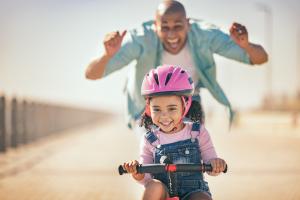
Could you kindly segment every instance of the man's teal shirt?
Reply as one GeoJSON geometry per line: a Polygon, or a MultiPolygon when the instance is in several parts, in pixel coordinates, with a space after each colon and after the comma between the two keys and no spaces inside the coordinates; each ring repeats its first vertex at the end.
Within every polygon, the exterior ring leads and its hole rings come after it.
{"type": "MultiPolygon", "coordinates": [[[[141,91],[141,86],[144,75],[151,69],[161,65],[161,57],[163,49],[163,46],[154,30],[154,21],[144,22],[141,28],[132,30],[130,32],[124,39],[121,49],[117,53],[109,62],[105,70],[105,76],[127,65],[131,62],[135,60],[136,62],[135,66],[129,69],[129,73],[126,83],[126,89],[128,114],[128,124],[130,127],[132,122],[139,118],[144,109],[145,103],[144,98],[140,95],[141,91]]],[[[230,114],[230,122],[233,118],[233,113],[231,105],[224,92],[218,83],[216,77],[216,64],[213,56],[215,53],[228,58],[245,63],[251,64],[248,54],[233,41],[228,34],[226,34],[213,25],[204,22],[199,20],[190,20],[190,29],[188,33],[187,41],[196,67],[199,79],[197,87],[202,87],[207,88],[214,98],[219,102],[229,108],[230,114]]]]}

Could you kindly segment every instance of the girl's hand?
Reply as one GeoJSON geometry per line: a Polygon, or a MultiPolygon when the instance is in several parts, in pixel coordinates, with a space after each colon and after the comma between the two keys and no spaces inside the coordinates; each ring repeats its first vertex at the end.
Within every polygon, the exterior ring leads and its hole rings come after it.
{"type": "Polygon", "coordinates": [[[238,23],[233,23],[230,29],[230,35],[234,42],[242,48],[244,49],[248,47],[249,46],[248,33],[246,27],[238,23]]]}
{"type": "Polygon", "coordinates": [[[110,57],[114,56],[119,49],[120,49],[122,42],[123,39],[126,34],[127,31],[125,29],[120,35],[119,31],[108,33],[105,37],[103,43],[105,48],[105,52],[106,56],[110,57]]]}
{"type": "Polygon", "coordinates": [[[210,160],[210,164],[212,165],[212,172],[208,172],[209,175],[216,176],[218,175],[225,170],[226,166],[226,162],[223,159],[217,158],[210,160]]]}
{"type": "Polygon", "coordinates": [[[126,162],[123,164],[123,168],[129,173],[131,173],[134,179],[138,181],[142,180],[143,179],[145,175],[143,174],[141,174],[137,173],[136,167],[140,164],[139,163],[137,160],[131,160],[133,161],[126,162]]]}

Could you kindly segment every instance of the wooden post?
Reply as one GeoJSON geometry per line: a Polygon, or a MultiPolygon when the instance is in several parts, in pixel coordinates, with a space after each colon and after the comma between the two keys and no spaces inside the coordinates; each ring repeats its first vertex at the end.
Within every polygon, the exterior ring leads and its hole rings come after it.
{"type": "Polygon", "coordinates": [[[23,101],[19,99],[20,100],[17,100],[17,128],[16,127],[17,133],[17,144],[20,145],[24,144],[24,140],[23,142],[24,136],[23,138],[24,131],[23,114],[24,107],[23,106],[23,101]]]}
{"type": "Polygon", "coordinates": [[[32,141],[32,135],[33,137],[32,130],[32,121],[33,121],[31,113],[32,113],[32,104],[31,102],[27,102],[26,105],[25,113],[26,123],[26,141],[27,143],[31,143],[32,141]]]}
{"type": "Polygon", "coordinates": [[[17,126],[18,128],[17,113],[17,102],[16,98],[13,98],[11,104],[11,147],[12,147],[16,148],[18,145],[18,131],[17,126]]]}
{"type": "Polygon", "coordinates": [[[5,98],[4,96],[0,96],[0,152],[5,152],[6,150],[6,135],[5,118],[5,98]]]}
{"type": "Polygon", "coordinates": [[[38,106],[36,102],[32,102],[31,107],[31,112],[30,112],[32,120],[31,123],[31,130],[32,134],[31,138],[33,142],[34,141],[38,139],[37,122],[38,124],[37,108],[38,106]]]}
{"type": "Polygon", "coordinates": [[[27,144],[28,142],[28,136],[27,138],[28,131],[27,118],[26,116],[27,104],[26,100],[23,100],[22,105],[22,125],[23,129],[22,134],[22,142],[23,144],[27,144]]]}

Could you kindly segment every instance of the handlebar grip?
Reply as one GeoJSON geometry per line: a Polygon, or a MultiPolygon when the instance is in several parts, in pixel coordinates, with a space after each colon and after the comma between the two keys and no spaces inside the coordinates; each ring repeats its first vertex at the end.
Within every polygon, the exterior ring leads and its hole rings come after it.
{"type": "Polygon", "coordinates": [[[118,169],[119,175],[123,175],[124,173],[128,173],[127,170],[126,170],[121,166],[123,165],[119,165],[118,169]]]}
{"type": "Polygon", "coordinates": [[[212,170],[212,165],[210,164],[203,164],[203,169],[202,167],[203,170],[201,171],[206,172],[211,172],[212,170]]]}
{"type": "MultiPolygon", "coordinates": [[[[203,167],[203,171],[206,172],[211,172],[212,171],[212,167],[211,164],[204,164],[203,167]]],[[[223,173],[227,173],[228,167],[228,166],[226,163],[225,170],[224,168],[223,173]]]]}
{"type": "Polygon", "coordinates": [[[223,173],[227,173],[228,167],[227,163],[225,167],[225,168],[223,172],[223,173]]]}
{"type": "MultiPolygon", "coordinates": [[[[142,174],[147,173],[164,173],[165,171],[165,165],[163,164],[152,164],[144,165],[140,164],[136,166],[136,168],[137,172],[142,174]]],[[[123,175],[124,173],[128,173],[123,167],[122,165],[119,165],[118,171],[120,175],[123,175]]]]}

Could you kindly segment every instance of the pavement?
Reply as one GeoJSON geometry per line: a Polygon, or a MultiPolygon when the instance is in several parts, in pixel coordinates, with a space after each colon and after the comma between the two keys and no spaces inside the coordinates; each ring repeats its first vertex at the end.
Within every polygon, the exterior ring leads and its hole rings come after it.
{"type": "MultiPolygon", "coordinates": [[[[6,154],[0,154],[0,200],[114,200],[133,200],[141,198],[143,187],[138,184],[128,175],[118,176],[117,167],[125,161],[138,158],[139,138],[125,126],[123,116],[114,116],[91,125],[62,132],[16,149],[10,149],[6,154]]],[[[207,120],[207,128],[211,135],[219,156],[227,161],[229,168],[228,173],[216,177],[206,176],[210,186],[214,199],[221,199],[225,200],[240,199],[248,200],[252,199],[293,200],[300,200],[300,126],[291,126],[286,119],[280,120],[274,118],[275,124],[270,123],[267,128],[262,122],[264,118],[270,120],[274,115],[261,118],[257,123],[257,116],[251,116],[242,120],[229,131],[227,126],[220,117],[213,120],[207,120]]]]}

